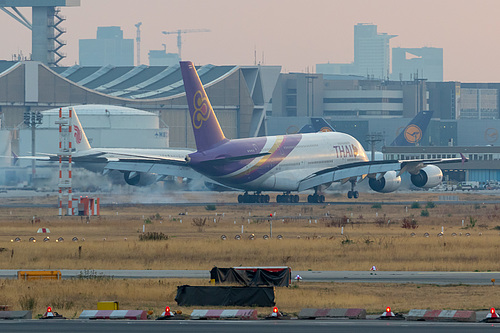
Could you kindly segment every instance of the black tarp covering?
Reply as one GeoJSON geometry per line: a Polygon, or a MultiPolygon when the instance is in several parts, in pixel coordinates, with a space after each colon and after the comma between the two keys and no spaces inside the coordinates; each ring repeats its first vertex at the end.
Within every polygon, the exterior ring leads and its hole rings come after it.
{"type": "Polygon", "coordinates": [[[259,268],[260,267],[236,268],[221,268],[215,267],[210,271],[211,279],[218,283],[235,283],[247,286],[284,286],[288,287],[290,285],[291,277],[291,269],[287,267],[259,268]]]}
{"type": "Polygon", "coordinates": [[[184,285],[178,287],[175,300],[179,306],[249,306],[269,307],[275,305],[275,298],[274,287],[233,287],[211,286],[192,286],[184,285]]]}

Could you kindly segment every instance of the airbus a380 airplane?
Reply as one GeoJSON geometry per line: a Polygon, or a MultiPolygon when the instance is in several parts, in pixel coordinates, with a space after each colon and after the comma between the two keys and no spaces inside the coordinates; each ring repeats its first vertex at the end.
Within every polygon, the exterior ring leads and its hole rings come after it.
{"type": "Polygon", "coordinates": [[[262,191],[278,191],[284,193],[277,196],[277,202],[298,202],[300,196],[290,194],[314,188],[314,194],[308,197],[308,202],[323,202],[325,198],[320,191],[334,182],[351,183],[351,189],[348,193],[348,198],[358,198],[359,194],[354,188],[357,183],[367,178],[372,189],[378,192],[391,192],[397,190],[401,182],[400,174],[408,171],[411,175],[411,181],[416,186],[426,188],[438,185],[442,179],[442,171],[434,164],[465,162],[466,158],[437,159],[369,161],[361,144],[352,136],[338,132],[315,133],[260,137],[230,140],[225,138],[208,98],[192,62],[181,62],[180,65],[196,142],[197,150],[160,149],[91,148],[76,115],[75,136],[77,150],[72,158],[75,163],[105,163],[105,170],[118,170],[124,172],[126,182],[132,185],[146,185],[168,175],[198,179],[209,179],[215,183],[238,189],[244,190],[245,194],[238,196],[238,202],[269,202],[269,195],[263,195],[262,191]]]}
{"type": "Polygon", "coordinates": [[[322,187],[328,186],[333,182],[351,183],[351,189],[348,193],[348,198],[358,198],[359,194],[355,189],[356,183],[368,177],[370,187],[376,192],[391,192],[396,190],[401,182],[400,174],[408,171],[411,175],[411,181],[415,186],[427,188],[440,184],[442,180],[442,170],[434,164],[465,162],[466,158],[436,159],[369,161],[361,144],[352,136],[338,132],[333,132],[260,137],[229,140],[224,135],[192,62],[181,62],[180,64],[196,143],[197,151],[186,156],[186,164],[196,171],[215,181],[230,187],[245,190],[245,194],[238,196],[238,202],[269,202],[269,195],[262,195],[262,191],[281,191],[283,195],[277,195],[277,202],[298,202],[299,196],[290,193],[314,188],[315,194],[308,197],[308,202],[324,202],[324,197],[320,191],[322,187]]]}

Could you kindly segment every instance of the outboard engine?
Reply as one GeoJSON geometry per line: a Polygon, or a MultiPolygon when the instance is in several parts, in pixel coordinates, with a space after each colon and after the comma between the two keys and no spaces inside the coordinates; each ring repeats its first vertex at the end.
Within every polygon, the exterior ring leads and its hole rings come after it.
{"type": "Polygon", "coordinates": [[[434,165],[428,165],[420,170],[419,173],[411,175],[411,181],[416,187],[425,188],[431,188],[438,185],[442,182],[443,175],[441,169],[434,165]]]}

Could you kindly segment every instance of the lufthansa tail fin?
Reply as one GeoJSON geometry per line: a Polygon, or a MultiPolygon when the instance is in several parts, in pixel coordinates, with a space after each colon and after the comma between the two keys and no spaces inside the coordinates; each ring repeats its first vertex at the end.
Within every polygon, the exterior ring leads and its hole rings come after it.
{"type": "Polygon", "coordinates": [[[208,98],[202,84],[195,67],[193,63],[189,61],[181,61],[180,64],[188,104],[194,133],[196,145],[198,151],[203,151],[211,148],[218,144],[227,140],[224,135],[208,98]]]}
{"type": "Polygon", "coordinates": [[[83,151],[91,149],[91,147],[89,143],[83,128],[81,124],[77,115],[76,111],[72,108],[73,116],[73,132],[76,151],[83,151]]]}
{"type": "Polygon", "coordinates": [[[433,111],[421,111],[416,115],[398,136],[394,140],[389,146],[414,146],[420,142],[429,124],[431,118],[433,114],[433,111]]]}
{"type": "Polygon", "coordinates": [[[311,124],[307,124],[302,127],[299,131],[298,133],[307,133],[328,132],[335,132],[335,131],[327,121],[323,118],[319,117],[320,118],[311,118],[311,124]]]}

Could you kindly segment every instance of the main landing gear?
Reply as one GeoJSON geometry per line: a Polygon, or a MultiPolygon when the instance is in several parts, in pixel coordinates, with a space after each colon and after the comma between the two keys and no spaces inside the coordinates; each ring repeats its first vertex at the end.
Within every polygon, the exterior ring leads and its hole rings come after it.
{"type": "Polygon", "coordinates": [[[276,199],[277,203],[298,203],[299,201],[299,195],[292,195],[288,192],[281,195],[277,195],[276,199]]]}
{"type": "Polygon", "coordinates": [[[351,190],[347,192],[349,193],[347,195],[350,200],[352,198],[357,199],[359,196],[359,192],[354,190],[354,189],[356,182],[357,181],[351,181],[351,190]]]}
{"type": "Polygon", "coordinates": [[[321,194],[315,193],[312,195],[308,195],[308,203],[321,203],[325,202],[325,196],[321,194]]]}
{"type": "Polygon", "coordinates": [[[238,195],[238,203],[269,203],[270,199],[270,195],[265,195],[258,193],[252,194],[248,194],[248,192],[246,192],[242,195],[238,195]]]}
{"type": "Polygon", "coordinates": [[[315,191],[313,195],[308,195],[308,203],[324,203],[325,201],[325,197],[322,193],[321,195],[321,189],[318,185],[318,187],[315,187],[314,190],[315,191]]]}

